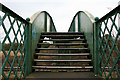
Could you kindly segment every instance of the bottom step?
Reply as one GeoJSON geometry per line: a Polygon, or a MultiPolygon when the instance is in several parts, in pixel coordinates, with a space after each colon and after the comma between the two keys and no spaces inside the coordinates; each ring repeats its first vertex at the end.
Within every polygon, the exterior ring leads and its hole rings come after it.
{"type": "Polygon", "coordinates": [[[42,69],[92,69],[94,67],[92,66],[32,66],[33,68],[42,69]]]}
{"type": "Polygon", "coordinates": [[[100,77],[96,75],[92,72],[53,72],[55,73],[49,72],[34,72],[32,73],[28,76],[25,78],[28,80],[30,79],[35,80],[39,80],[37,79],[42,80],[105,80],[101,78],[103,77],[100,77]]]}

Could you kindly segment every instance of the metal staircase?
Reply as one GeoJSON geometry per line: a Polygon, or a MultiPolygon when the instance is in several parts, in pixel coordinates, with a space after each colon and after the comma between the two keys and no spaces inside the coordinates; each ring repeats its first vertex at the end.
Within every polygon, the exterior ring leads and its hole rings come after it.
{"type": "Polygon", "coordinates": [[[36,52],[34,55],[34,65],[31,67],[35,70],[33,71],[42,71],[59,72],[63,71],[68,72],[85,71],[92,71],[93,67],[92,65],[92,61],[89,48],[83,32],[52,32],[43,32],[45,33],[41,33],[40,40],[37,47],[36,52]]]}

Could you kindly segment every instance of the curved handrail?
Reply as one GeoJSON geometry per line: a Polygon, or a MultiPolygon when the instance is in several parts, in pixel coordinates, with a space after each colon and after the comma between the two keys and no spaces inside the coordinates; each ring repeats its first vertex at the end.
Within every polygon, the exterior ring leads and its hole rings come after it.
{"type": "Polygon", "coordinates": [[[53,21],[52,18],[48,12],[44,11],[40,11],[36,13],[30,18],[30,22],[32,23],[32,53],[34,53],[36,48],[37,48],[37,43],[39,42],[40,36],[42,32],[56,32],[56,29],[53,21]],[[49,20],[49,24],[48,22],[49,20]]]}
{"type": "MultiPolygon", "coordinates": [[[[54,25],[52,26],[55,32],[57,31],[54,24],[53,20],[49,13],[45,11],[40,11],[38,12],[37,12],[31,16],[30,21],[32,24],[38,16],[43,13],[46,14],[47,14],[47,17],[48,15],[50,19],[52,24],[54,25]]],[[[52,30],[51,31],[52,33],[52,30]]]]}
{"type": "MultiPolygon", "coordinates": [[[[75,18],[78,16],[78,20],[79,21],[80,15],[80,13],[84,13],[87,17],[88,15],[88,17],[93,24],[95,22],[94,18],[89,12],[85,11],[78,11],[73,18],[72,22],[71,22],[69,30],[68,28],[68,33],[72,27],[74,23],[75,18]]],[[[78,25],[80,25],[80,23],[78,22],[78,25]]]]}
{"type": "MultiPolygon", "coordinates": [[[[93,33],[94,25],[93,25],[95,21],[94,18],[89,12],[85,11],[81,11],[77,12],[75,16],[74,16],[69,29],[68,32],[84,32],[85,37],[89,46],[91,55],[92,55],[94,54],[92,53],[94,52],[93,49],[93,40],[94,42],[93,38],[94,34],[93,33]]],[[[93,58],[93,56],[92,56],[92,60],[93,58]]]]}

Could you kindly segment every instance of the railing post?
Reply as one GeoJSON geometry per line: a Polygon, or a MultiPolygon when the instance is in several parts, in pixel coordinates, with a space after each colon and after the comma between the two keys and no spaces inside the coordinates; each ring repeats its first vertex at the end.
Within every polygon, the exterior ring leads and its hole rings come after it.
{"type": "MultiPolygon", "coordinates": [[[[94,73],[97,74],[98,74],[98,66],[99,68],[98,63],[98,59],[99,61],[98,56],[98,52],[99,54],[98,49],[98,38],[99,34],[98,29],[99,31],[99,27],[97,23],[97,22],[95,22],[94,25],[94,33],[93,31],[94,35],[94,41],[93,39],[94,43],[94,73]]],[[[96,21],[99,19],[100,18],[97,19],[96,17],[96,21]]]]}
{"type": "Polygon", "coordinates": [[[80,32],[80,14],[78,14],[78,32],[80,32]]]}
{"type": "Polygon", "coordinates": [[[50,32],[52,32],[52,28],[53,24],[52,26],[52,20],[50,18],[50,32]]]}
{"type": "Polygon", "coordinates": [[[44,17],[44,32],[47,32],[47,14],[45,12],[44,17]]]}
{"type": "Polygon", "coordinates": [[[55,26],[53,24],[52,27],[52,32],[56,32],[55,26]]]}
{"type": "MultiPolygon", "coordinates": [[[[26,34],[26,43],[25,48],[26,48],[25,61],[25,77],[31,73],[32,71],[32,26],[33,25],[30,24],[26,25],[26,30],[25,28],[26,34]]],[[[29,21],[31,20],[27,18],[26,20],[29,21]]]]}
{"type": "Polygon", "coordinates": [[[74,20],[72,25],[73,27],[73,32],[75,32],[75,20],[74,20]]]}

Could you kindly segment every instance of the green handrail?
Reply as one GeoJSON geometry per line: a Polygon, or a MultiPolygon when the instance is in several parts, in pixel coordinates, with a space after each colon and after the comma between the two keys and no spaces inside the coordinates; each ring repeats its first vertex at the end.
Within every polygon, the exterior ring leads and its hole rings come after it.
{"type": "Polygon", "coordinates": [[[51,16],[45,11],[40,11],[36,13],[31,17],[30,21],[31,20],[30,22],[32,23],[32,53],[34,55],[32,55],[34,59],[35,48],[36,50],[37,46],[37,45],[40,39],[40,36],[42,32],[56,32],[56,29],[53,21],[51,16]],[[49,21],[49,25],[48,23],[49,21]]]}
{"type": "Polygon", "coordinates": [[[112,79],[112,80],[116,79],[120,79],[120,25],[118,25],[118,20],[120,13],[120,6],[117,7],[103,17],[96,22],[95,25],[94,29],[95,35],[94,34],[95,43],[94,41],[95,47],[94,45],[95,53],[95,61],[98,61],[95,64],[96,68],[96,70],[95,68],[97,74],[104,77],[107,80],[112,79]]]}
{"type": "Polygon", "coordinates": [[[93,30],[94,25],[93,25],[95,21],[93,16],[89,13],[85,11],[80,11],[78,12],[77,12],[72,21],[69,29],[68,32],[84,32],[86,40],[87,40],[89,48],[90,48],[90,52],[92,56],[92,60],[93,59],[93,55],[94,51],[92,50],[94,50],[93,43],[94,39],[93,41],[93,33],[94,35],[93,30]]]}
{"type": "Polygon", "coordinates": [[[28,22],[8,8],[4,6],[4,5],[0,3],[1,10],[0,10],[2,14],[0,14],[1,18],[0,27],[1,31],[3,31],[3,34],[2,32],[1,36],[4,35],[3,40],[1,40],[2,46],[1,53],[3,58],[2,59],[3,62],[2,67],[2,75],[0,75],[3,79],[7,79],[11,78],[12,75],[12,78],[20,79],[26,76],[32,71],[31,54],[32,47],[31,46],[31,42],[32,34],[31,36],[32,31],[31,27],[31,23],[28,22]],[[8,71],[6,71],[6,70],[7,67],[7,70],[10,70],[8,71]],[[16,43],[17,45],[15,48],[16,43]],[[15,56],[12,56],[13,55],[15,56]]]}

